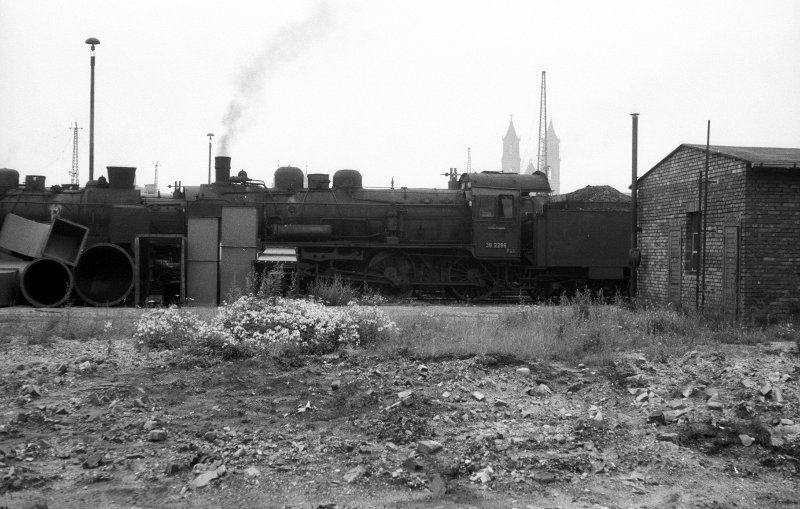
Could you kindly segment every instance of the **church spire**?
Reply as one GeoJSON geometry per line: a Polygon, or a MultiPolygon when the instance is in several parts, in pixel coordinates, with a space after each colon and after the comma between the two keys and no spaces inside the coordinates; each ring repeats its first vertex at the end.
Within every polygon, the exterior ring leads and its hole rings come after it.
{"type": "Polygon", "coordinates": [[[550,118],[547,134],[547,147],[549,174],[549,182],[554,194],[558,194],[561,192],[560,175],[560,140],[555,131],[552,118],[550,118]]]}
{"type": "Polygon", "coordinates": [[[512,114],[506,135],[502,138],[503,144],[503,153],[501,161],[501,171],[505,173],[520,173],[521,159],[519,145],[520,139],[517,135],[513,123],[513,116],[512,114]]]}

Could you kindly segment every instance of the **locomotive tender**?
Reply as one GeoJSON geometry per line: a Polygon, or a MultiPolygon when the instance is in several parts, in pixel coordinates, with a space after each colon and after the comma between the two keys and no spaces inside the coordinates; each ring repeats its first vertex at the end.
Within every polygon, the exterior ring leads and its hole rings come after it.
{"type": "MultiPolygon", "coordinates": [[[[276,172],[272,188],[242,172],[231,177],[229,156],[215,158],[216,182],[189,189],[177,188],[172,198],[143,197],[133,184],[135,168],[109,167],[109,182],[90,182],[84,189],[44,188],[43,178],[29,176],[20,189],[16,170],[0,170],[0,222],[10,213],[40,223],[62,219],[86,227],[86,240],[72,270],[78,297],[90,304],[166,302],[214,305],[245,284],[250,273],[278,262],[288,262],[301,279],[339,275],[345,280],[396,295],[437,294],[445,290],[461,300],[478,300],[502,293],[525,293],[541,299],[584,287],[612,292],[627,287],[630,204],[551,202],[549,182],[542,172],[526,175],[489,172],[464,174],[459,177],[451,170],[447,189],[363,188],[360,172],[340,169],[331,178],[326,174],[305,174],[297,167],[281,167],[276,172]]],[[[21,289],[40,283],[36,278],[20,282],[21,289]]]]}

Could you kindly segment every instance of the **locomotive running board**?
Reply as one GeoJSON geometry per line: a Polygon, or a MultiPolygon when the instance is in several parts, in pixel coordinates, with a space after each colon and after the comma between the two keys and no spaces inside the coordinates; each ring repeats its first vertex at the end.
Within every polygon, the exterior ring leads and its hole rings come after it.
{"type": "Polygon", "coordinates": [[[259,261],[279,263],[294,262],[298,262],[297,252],[296,248],[286,247],[268,247],[258,254],[257,260],[259,261]]]}

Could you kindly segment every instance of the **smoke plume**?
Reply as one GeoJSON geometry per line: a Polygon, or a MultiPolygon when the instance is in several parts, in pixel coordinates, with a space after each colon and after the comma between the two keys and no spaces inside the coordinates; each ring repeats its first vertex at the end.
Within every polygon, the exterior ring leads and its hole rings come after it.
{"type": "Polygon", "coordinates": [[[234,97],[230,102],[222,119],[224,130],[218,144],[218,154],[227,156],[228,146],[243,128],[242,122],[244,114],[250,105],[263,89],[266,81],[282,63],[294,60],[323,36],[331,24],[329,11],[325,2],[318,2],[309,17],[300,22],[287,25],[280,29],[257,56],[240,72],[234,97]]]}

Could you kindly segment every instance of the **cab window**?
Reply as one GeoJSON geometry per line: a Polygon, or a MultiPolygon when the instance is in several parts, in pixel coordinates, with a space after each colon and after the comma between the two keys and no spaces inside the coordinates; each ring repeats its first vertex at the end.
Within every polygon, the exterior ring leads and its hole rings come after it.
{"type": "Polygon", "coordinates": [[[513,196],[509,195],[499,195],[500,207],[500,216],[506,218],[513,218],[513,196]]]}
{"type": "Polygon", "coordinates": [[[478,201],[479,209],[479,217],[488,218],[495,217],[496,201],[495,197],[489,196],[481,196],[478,201]]]}

